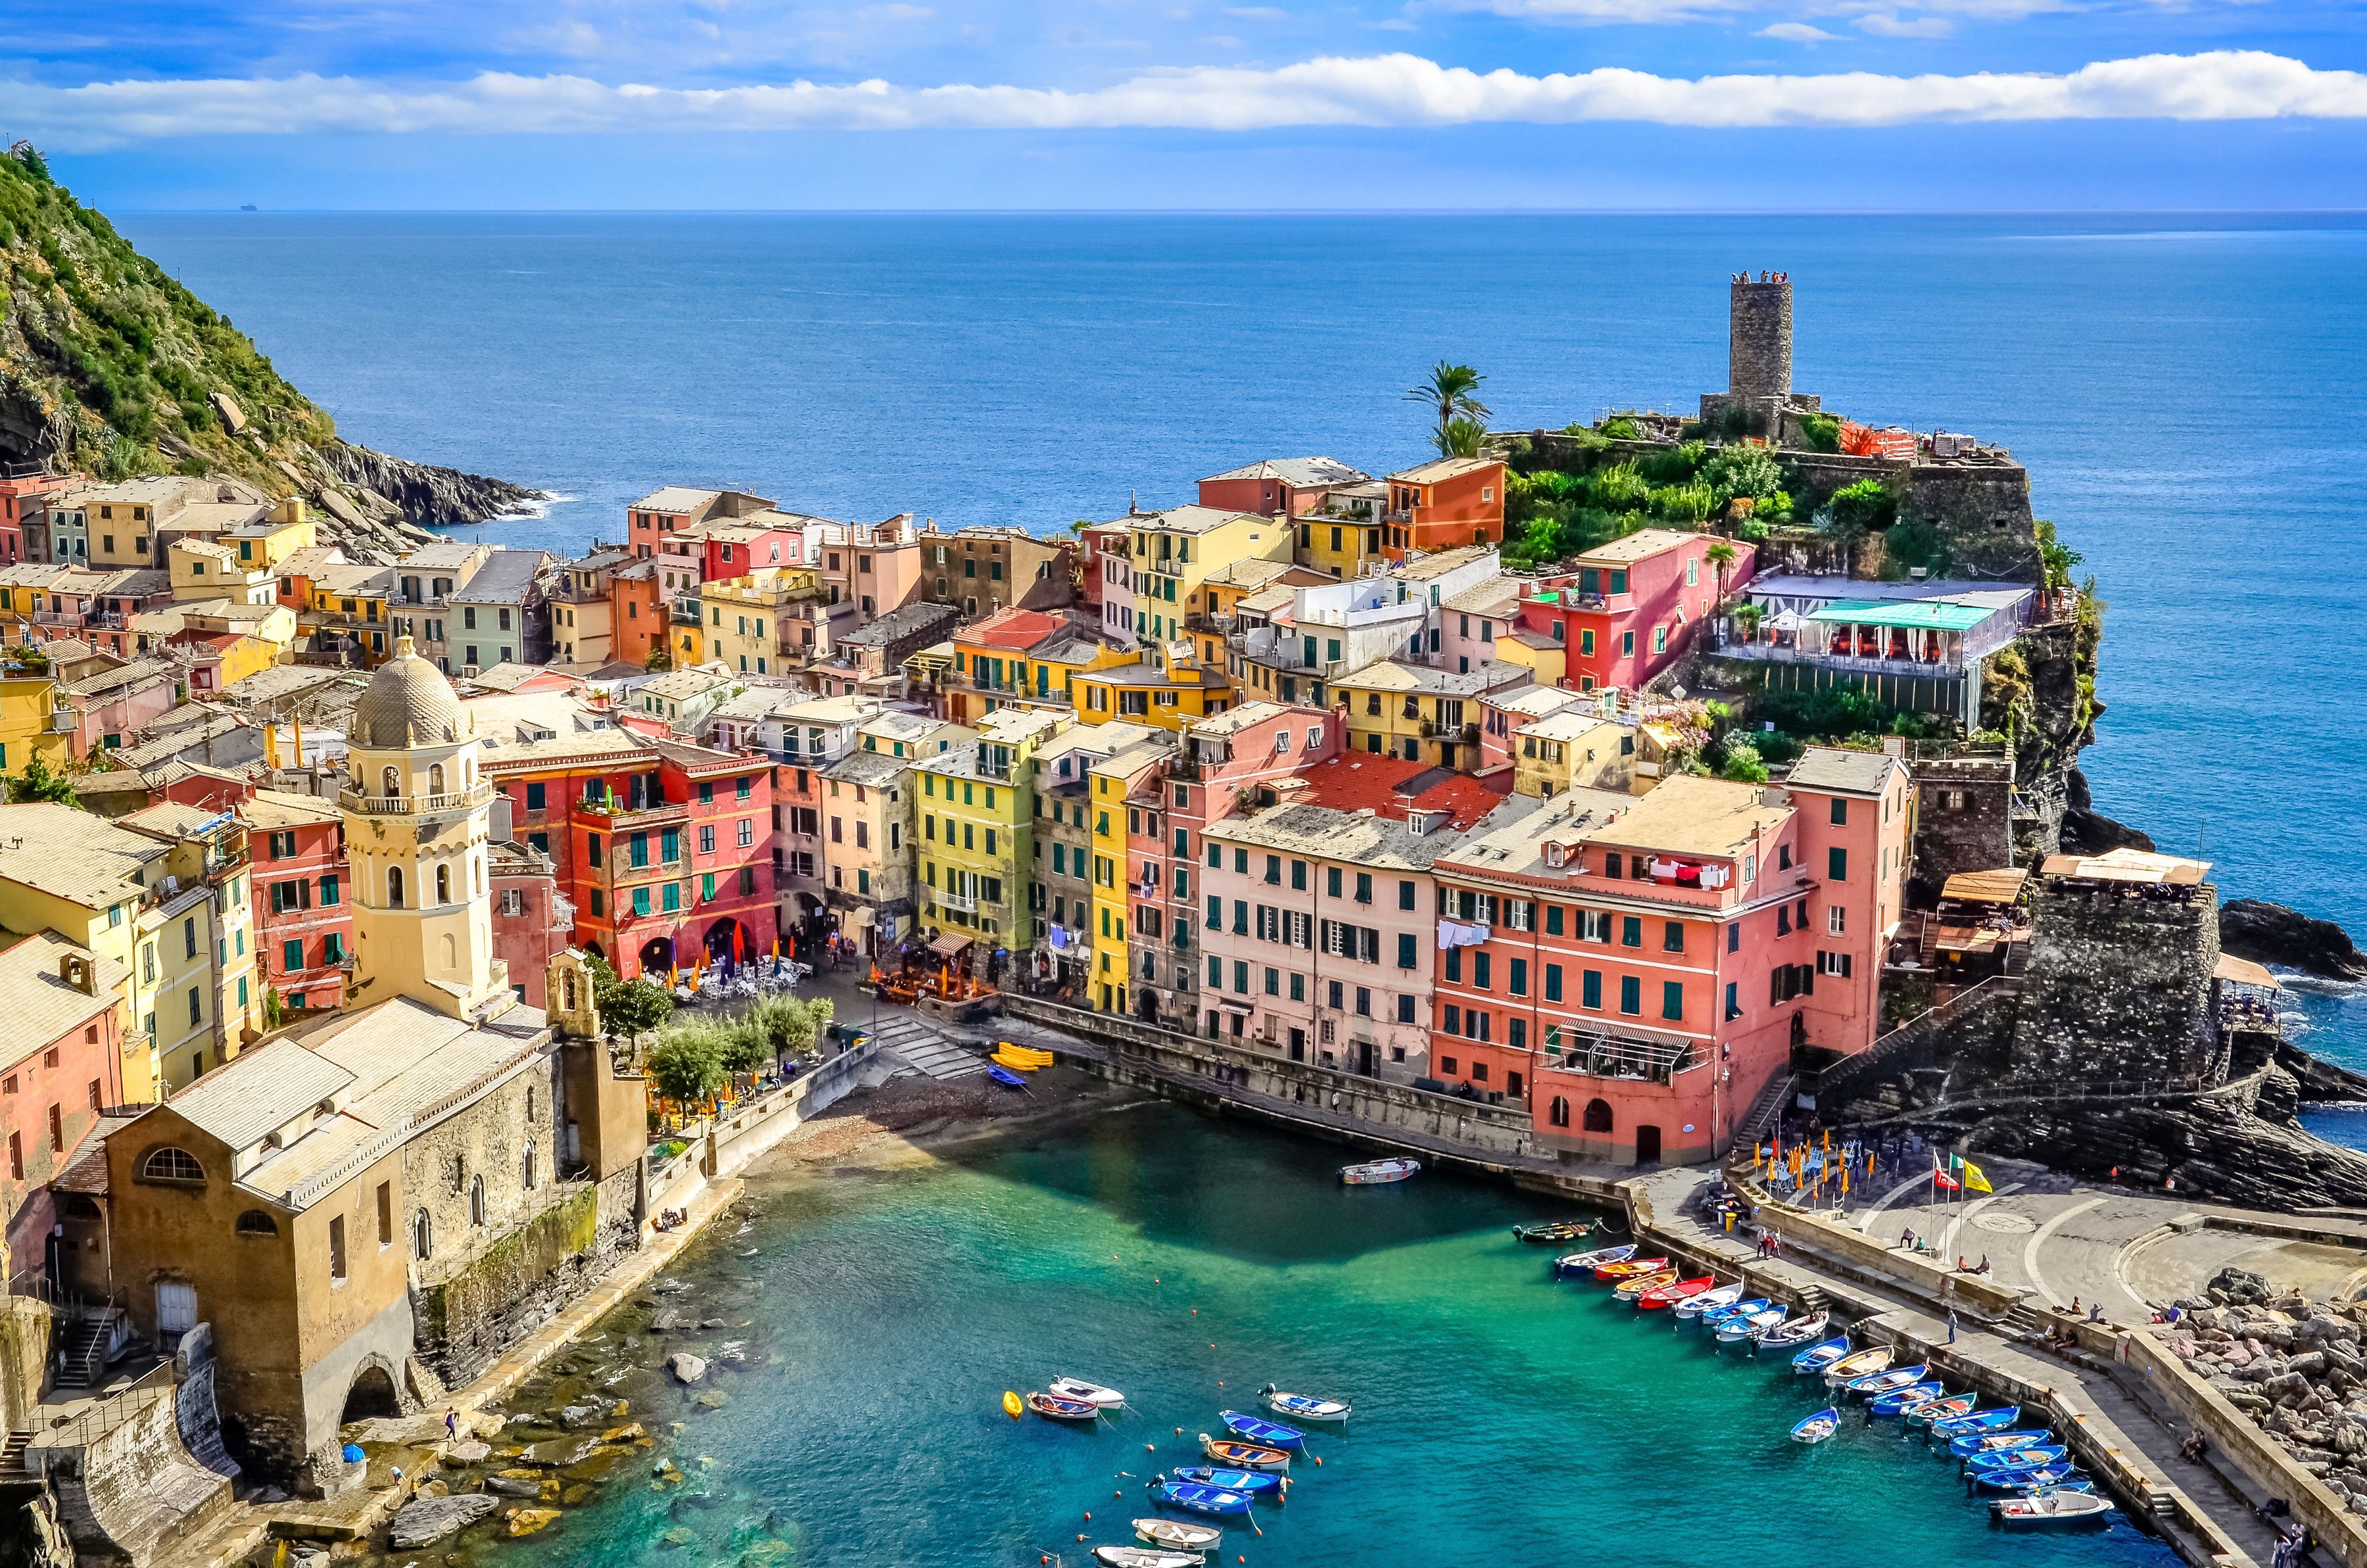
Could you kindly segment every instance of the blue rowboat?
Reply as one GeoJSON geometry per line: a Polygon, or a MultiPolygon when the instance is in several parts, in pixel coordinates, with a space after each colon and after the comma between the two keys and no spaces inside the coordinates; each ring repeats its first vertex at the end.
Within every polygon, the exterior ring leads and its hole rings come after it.
{"type": "Polygon", "coordinates": [[[1704,1328],[1716,1329],[1729,1319],[1767,1311],[1772,1304],[1769,1299],[1761,1297],[1737,1303],[1702,1314],[1698,1320],[1704,1328]]]}
{"type": "Polygon", "coordinates": [[[1971,1457],[1965,1462],[1966,1471],[1975,1474],[1991,1474],[2044,1466],[2064,1459],[2067,1450],[2060,1445],[2048,1445],[2020,1449],[2007,1449],[1971,1457]]]}
{"type": "Polygon", "coordinates": [[[2082,1482],[2076,1468],[2066,1461],[2044,1466],[1984,1473],[1971,1478],[1979,1490],[2015,1495],[2027,1495],[2048,1488],[2069,1486],[2082,1482]]]}
{"type": "Polygon", "coordinates": [[[1949,1450],[1955,1457],[1965,1461],[1982,1454],[2043,1446],[2051,1440],[2053,1434],[2048,1429],[2015,1429],[2004,1431],[1967,1434],[1950,1440],[1949,1450]]]}
{"type": "Polygon", "coordinates": [[[1820,1373],[1829,1366],[1848,1353],[1849,1342],[1846,1336],[1837,1336],[1803,1349],[1793,1357],[1792,1365],[1795,1373],[1804,1375],[1820,1373]]]}
{"type": "Polygon", "coordinates": [[[1154,1504],[1205,1516],[1247,1516],[1252,1512],[1252,1499],[1249,1494],[1211,1486],[1182,1483],[1153,1482],[1148,1486],[1149,1495],[1154,1504]]]}
{"type": "Polygon", "coordinates": [[[1828,1406],[1795,1424],[1791,1429],[1790,1438],[1794,1442],[1812,1445],[1829,1438],[1837,1429],[1840,1417],[1836,1408],[1828,1406]]]}
{"type": "Polygon", "coordinates": [[[1930,1401],[1944,1393],[1944,1384],[1926,1380],[1877,1396],[1869,1402],[1869,1414],[1877,1417],[1898,1416],[1908,1406],[1930,1401]]]}
{"type": "Polygon", "coordinates": [[[1934,1438],[1950,1439],[1968,1434],[2001,1430],[2010,1427],[2021,1415],[2020,1405],[2009,1405],[1936,1421],[1930,1427],[1934,1438]]]}
{"type": "Polygon", "coordinates": [[[1788,1307],[1774,1306],[1755,1314],[1740,1314],[1726,1318],[1716,1328],[1716,1342],[1721,1346],[1749,1341],[1779,1326],[1788,1314],[1788,1307]]]}
{"type": "Polygon", "coordinates": [[[1299,1430],[1243,1413],[1220,1411],[1220,1422],[1238,1437],[1263,1446],[1296,1453],[1305,1451],[1306,1435],[1299,1430]]]}
{"type": "Polygon", "coordinates": [[[1278,1474],[1234,1469],[1198,1466],[1179,1468],[1171,1473],[1173,1482],[1216,1487],[1227,1491],[1245,1492],[1254,1495],[1282,1495],[1286,1486],[1285,1479],[1278,1474]]]}
{"type": "Polygon", "coordinates": [[[1967,1392],[1906,1406],[1902,1413],[1903,1418],[1908,1426],[1920,1427],[1971,1413],[1977,1402],[1977,1395],[1967,1392]]]}
{"type": "Polygon", "coordinates": [[[1886,1393],[1922,1381],[1929,1369],[1927,1365],[1920,1363],[1908,1367],[1889,1369],[1850,1380],[1844,1386],[1848,1393],[1867,1397],[1886,1393]]]}
{"type": "Polygon", "coordinates": [[[1007,1088],[1024,1089],[1025,1086],[1025,1080],[1017,1074],[997,1065],[990,1064],[986,1069],[993,1082],[1007,1088]]]}

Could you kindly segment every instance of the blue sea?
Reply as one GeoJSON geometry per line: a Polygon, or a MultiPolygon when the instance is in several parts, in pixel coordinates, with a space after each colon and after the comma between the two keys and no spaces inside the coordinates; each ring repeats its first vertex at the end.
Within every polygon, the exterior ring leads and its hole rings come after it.
{"type": "MultiPolygon", "coordinates": [[[[2101,809],[2214,865],[2223,897],[2270,897],[2367,934],[2367,733],[2350,682],[2367,670],[2367,216],[1336,217],[124,214],[124,232],[238,324],[356,440],[399,454],[522,480],[561,496],[541,516],[487,526],[495,540],[568,552],[621,535],[624,505],[662,482],[747,487],[801,512],[863,520],[911,510],[946,525],[1011,524],[1040,531],[1190,498],[1197,477],[1263,457],[1327,453],[1378,473],[1421,457],[1424,412],[1399,395],[1440,358],[1477,366],[1498,428],[1557,426],[1616,407],[1685,409],[1725,381],[1727,277],[1739,268],[1784,268],[1795,282],[1795,385],[1840,412],[2001,441],[2030,467],[2038,513],[2055,520],[2111,605],[2100,690],[2110,709],[2084,761],[2101,809]]],[[[2287,995],[2308,1044],[2367,1068],[2367,997],[2305,982],[2287,995]]]]}

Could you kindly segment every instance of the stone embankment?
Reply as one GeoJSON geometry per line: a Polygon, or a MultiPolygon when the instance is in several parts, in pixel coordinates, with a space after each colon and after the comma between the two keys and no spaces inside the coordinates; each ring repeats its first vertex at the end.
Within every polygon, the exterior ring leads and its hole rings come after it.
{"type": "Polygon", "coordinates": [[[2341,1500],[2350,1513],[2367,1516],[2367,1356],[2361,1353],[2361,1324],[2367,1321],[2367,1303],[2318,1303],[2298,1294],[2271,1298],[2270,1283],[2259,1275],[2229,1268],[2214,1278],[2207,1292],[2211,1305],[2196,1305],[2166,1338],[2169,1348],[2341,1500]]]}

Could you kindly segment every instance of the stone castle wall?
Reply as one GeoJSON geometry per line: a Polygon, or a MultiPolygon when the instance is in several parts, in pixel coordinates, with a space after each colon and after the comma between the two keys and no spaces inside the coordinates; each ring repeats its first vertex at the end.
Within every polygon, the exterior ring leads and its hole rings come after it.
{"type": "Polygon", "coordinates": [[[561,1199],[444,1278],[415,1290],[415,1351],[447,1385],[457,1385],[477,1376],[505,1348],[547,1320],[593,1283],[637,1238],[634,1195],[640,1172],[630,1167],[600,1182],[572,1184],[561,1199]]]}
{"type": "Polygon", "coordinates": [[[2011,813],[2016,772],[2010,756],[1948,758],[1911,761],[1909,770],[1919,789],[1914,847],[1915,879],[1935,897],[1948,877],[1960,873],[2000,868],[2014,864],[2011,813]]]}
{"type": "Polygon", "coordinates": [[[2215,888],[2206,884],[2189,889],[2098,886],[2046,878],[2035,891],[2026,990],[2011,1052],[2012,1075],[2059,1089],[2083,1082],[2167,1080],[2196,1076],[2206,1085],[2225,1078],[2225,1060],[2211,1007],[2212,973],[2219,957],[2215,888]]]}

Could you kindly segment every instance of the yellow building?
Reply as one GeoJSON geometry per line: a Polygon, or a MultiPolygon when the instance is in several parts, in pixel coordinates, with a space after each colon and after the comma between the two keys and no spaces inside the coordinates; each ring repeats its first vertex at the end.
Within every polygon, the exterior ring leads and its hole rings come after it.
{"type": "Polygon", "coordinates": [[[1620,792],[1638,783],[1648,787],[1654,780],[1636,776],[1637,726],[1606,719],[1592,710],[1571,708],[1555,714],[1514,733],[1511,739],[1514,769],[1513,793],[1531,797],[1552,798],[1577,788],[1620,792]]]}
{"type": "Polygon", "coordinates": [[[1091,974],[1087,992],[1097,1010],[1120,1014],[1128,1013],[1129,949],[1129,899],[1134,883],[1128,844],[1127,798],[1174,750],[1174,742],[1165,739],[1132,747],[1093,762],[1088,771],[1087,814],[1090,826],[1092,920],[1091,974]]]}
{"type": "Polygon", "coordinates": [[[390,657],[388,602],[395,588],[395,571],[391,567],[334,563],[323,568],[323,575],[311,582],[311,604],[300,618],[300,629],[311,634],[316,651],[345,651],[357,654],[363,668],[377,668],[390,657]]]}
{"type": "Polygon", "coordinates": [[[1496,660],[1528,670],[1535,684],[1557,687],[1568,671],[1567,646],[1546,634],[1517,627],[1500,633],[1494,643],[1496,660]]]}
{"type": "Polygon", "coordinates": [[[735,672],[765,674],[780,662],[780,641],[783,612],[789,604],[822,597],[820,574],[810,569],[767,567],[744,576],[705,583],[699,590],[699,601],[704,613],[705,662],[720,664],[735,672]]]}
{"type": "Polygon", "coordinates": [[[245,570],[259,570],[275,578],[281,564],[300,550],[317,547],[317,526],[301,498],[290,497],[279,501],[266,519],[223,534],[219,541],[234,548],[238,564],[245,570]]]}
{"type": "Polygon", "coordinates": [[[1211,574],[1241,560],[1262,558],[1288,563],[1293,556],[1294,531],[1285,520],[1194,505],[1128,518],[1132,576],[1136,593],[1135,634],[1145,643],[1162,645],[1183,637],[1188,617],[1209,612],[1204,585],[1211,574]]]}
{"type": "MultiPolygon", "coordinates": [[[[204,940],[212,951],[192,964],[186,948],[195,908],[184,914],[182,966],[190,978],[176,976],[176,988],[204,984],[211,997],[210,1019],[170,1020],[157,1055],[157,1070],[167,1094],[236,1055],[261,1034],[266,1021],[263,980],[258,971],[257,930],[249,896],[251,860],[244,826],[235,816],[167,800],[125,817],[120,825],[169,846],[164,868],[168,884],[208,893],[204,940]]],[[[164,929],[158,939],[169,944],[175,933],[164,929]]]]}
{"type": "Polygon", "coordinates": [[[1297,560],[1341,581],[1361,575],[1368,562],[1384,562],[1383,532],[1376,515],[1385,487],[1376,480],[1346,489],[1354,493],[1367,492],[1361,503],[1351,501],[1331,501],[1324,512],[1295,517],[1297,529],[1297,560]]]}
{"type": "Polygon", "coordinates": [[[0,676],[0,778],[22,777],[30,760],[38,755],[51,771],[62,771],[70,754],[67,728],[74,723],[70,710],[61,715],[55,704],[55,681],[51,675],[0,676]]]}
{"type": "Polygon", "coordinates": [[[236,547],[232,543],[194,538],[176,538],[166,547],[174,600],[176,604],[221,600],[260,606],[275,605],[277,596],[277,575],[266,565],[240,561],[236,547]]]}
{"type": "Polygon", "coordinates": [[[1023,948],[1027,940],[1028,882],[1031,876],[1036,752],[1070,722],[1065,713],[1002,708],[980,719],[976,740],[917,761],[912,766],[920,880],[912,890],[921,926],[976,936],[987,947],[1023,948]]]}
{"type": "Polygon", "coordinates": [[[1070,677],[1077,720],[1089,725],[1124,718],[1174,732],[1198,719],[1226,711],[1233,699],[1233,689],[1221,666],[1201,667],[1195,650],[1169,669],[1145,661],[1081,671],[1070,677]]]}
{"type": "Polygon", "coordinates": [[[1331,682],[1331,698],[1345,706],[1350,750],[1472,771],[1480,766],[1479,697],[1489,692],[1529,682],[1529,670],[1491,660],[1467,673],[1386,660],[1331,682]]]}
{"type": "Polygon", "coordinates": [[[0,642],[13,647],[34,640],[33,628],[40,623],[37,618],[50,606],[46,590],[51,581],[71,572],[72,569],[62,565],[19,562],[0,568],[0,642]]]}
{"type": "Polygon", "coordinates": [[[152,568],[163,565],[163,551],[153,543],[160,518],[175,515],[186,508],[188,479],[176,476],[138,479],[85,490],[80,496],[87,522],[88,565],[152,568]]]}

